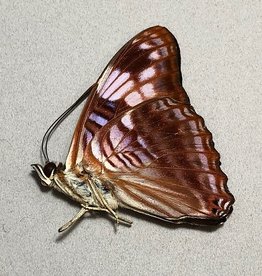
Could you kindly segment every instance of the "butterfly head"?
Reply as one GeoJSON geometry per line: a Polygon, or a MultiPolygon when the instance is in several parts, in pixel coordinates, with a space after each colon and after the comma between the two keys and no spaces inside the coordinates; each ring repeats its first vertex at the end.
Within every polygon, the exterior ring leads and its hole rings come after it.
{"type": "Polygon", "coordinates": [[[79,202],[81,204],[93,204],[92,194],[89,188],[89,182],[90,182],[89,178],[84,175],[79,171],[78,167],[73,170],[65,170],[65,169],[62,163],[56,164],[53,162],[47,162],[44,166],[37,164],[33,164],[31,165],[36,172],[40,179],[42,185],[47,187],[52,188],[64,194],[75,201],[79,202]]]}
{"type": "Polygon", "coordinates": [[[53,187],[55,183],[54,182],[54,176],[56,173],[58,169],[58,166],[53,162],[47,162],[44,167],[42,165],[38,164],[33,164],[31,165],[38,175],[41,180],[42,185],[49,187],[53,187]]]}

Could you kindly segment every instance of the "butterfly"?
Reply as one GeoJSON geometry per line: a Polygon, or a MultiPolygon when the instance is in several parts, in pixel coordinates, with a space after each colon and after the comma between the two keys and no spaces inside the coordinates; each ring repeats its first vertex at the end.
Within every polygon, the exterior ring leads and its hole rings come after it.
{"type": "Polygon", "coordinates": [[[176,224],[185,223],[200,225],[216,225],[224,222],[232,211],[234,199],[227,186],[227,177],[220,168],[220,154],[215,150],[211,132],[206,128],[203,118],[196,113],[182,85],[182,77],[180,69],[180,51],[176,39],[165,27],[154,26],[139,33],[124,45],[112,59],[95,84],[88,89],[86,93],[51,126],[43,139],[42,150],[46,163],[43,167],[39,164],[32,165],[40,178],[42,184],[59,191],[80,204],[80,210],[72,219],[59,229],[60,233],[70,227],[87,212],[105,212],[116,221],[130,225],[131,221],[118,215],[118,208],[124,208],[176,224]],[[85,98],[86,102],[75,129],[65,165],[58,163],[50,162],[47,153],[47,142],[51,133],[62,120],[85,98]]]}

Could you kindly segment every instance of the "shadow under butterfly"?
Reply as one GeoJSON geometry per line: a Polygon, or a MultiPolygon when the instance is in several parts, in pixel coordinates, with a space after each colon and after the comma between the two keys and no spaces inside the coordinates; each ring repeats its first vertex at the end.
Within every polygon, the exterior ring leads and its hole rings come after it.
{"type": "Polygon", "coordinates": [[[117,208],[125,208],[176,224],[185,223],[199,225],[216,225],[225,222],[232,210],[234,198],[227,188],[227,178],[220,168],[220,157],[214,146],[212,135],[206,127],[203,118],[195,112],[183,87],[180,66],[180,53],[176,38],[165,28],[158,25],[147,29],[138,34],[123,46],[110,62],[96,83],[87,90],[74,105],[58,118],[48,130],[43,139],[42,150],[46,163],[43,167],[37,163],[32,165],[40,178],[43,185],[53,188],[79,203],[81,209],[71,220],[58,230],[62,232],[72,225],[87,212],[92,211],[108,213],[115,221],[131,225],[131,221],[118,215],[117,208]],[[47,153],[47,142],[52,132],[75,107],[87,98],[86,102],[76,127],[67,159],[65,165],[50,162],[47,153]]]}

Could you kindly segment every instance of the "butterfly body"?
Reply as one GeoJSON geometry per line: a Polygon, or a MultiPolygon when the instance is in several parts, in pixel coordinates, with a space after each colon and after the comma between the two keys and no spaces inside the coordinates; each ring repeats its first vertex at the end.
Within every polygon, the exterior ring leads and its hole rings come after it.
{"type": "Polygon", "coordinates": [[[157,26],[143,31],[128,42],[113,58],[97,82],[93,85],[76,127],[64,169],[54,169],[50,176],[45,175],[44,170],[40,165],[34,165],[42,181],[55,183],[55,188],[70,196],[74,200],[80,203],[82,208],[76,219],[83,215],[86,211],[106,211],[117,221],[130,222],[117,216],[116,210],[121,207],[174,223],[186,223],[206,225],[223,223],[231,212],[234,199],[226,186],[227,178],[220,168],[220,155],[215,149],[211,134],[206,127],[203,118],[195,112],[183,87],[180,66],[180,54],[178,45],[173,35],[165,28],[157,26]]]}

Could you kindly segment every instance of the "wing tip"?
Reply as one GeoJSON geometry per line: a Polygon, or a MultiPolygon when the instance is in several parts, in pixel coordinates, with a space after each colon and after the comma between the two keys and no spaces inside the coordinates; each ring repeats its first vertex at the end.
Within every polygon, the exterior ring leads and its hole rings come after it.
{"type": "Polygon", "coordinates": [[[145,29],[136,35],[135,37],[137,37],[146,33],[153,33],[163,31],[165,31],[171,35],[173,36],[171,37],[175,36],[165,27],[160,25],[156,25],[149,27],[145,29]]]}

